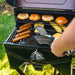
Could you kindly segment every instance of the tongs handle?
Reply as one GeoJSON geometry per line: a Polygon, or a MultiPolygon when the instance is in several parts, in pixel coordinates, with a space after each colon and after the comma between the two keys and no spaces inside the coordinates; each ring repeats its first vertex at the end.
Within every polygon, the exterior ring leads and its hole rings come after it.
{"type": "Polygon", "coordinates": [[[46,37],[50,38],[52,42],[55,38],[50,35],[46,35],[46,37]]]}

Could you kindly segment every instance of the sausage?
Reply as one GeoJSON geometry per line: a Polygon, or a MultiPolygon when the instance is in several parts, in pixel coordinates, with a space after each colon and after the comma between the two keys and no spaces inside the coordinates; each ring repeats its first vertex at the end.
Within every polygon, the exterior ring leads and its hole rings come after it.
{"type": "Polygon", "coordinates": [[[20,40],[24,39],[31,36],[29,35],[31,34],[27,34],[25,35],[24,35],[20,37],[15,38],[12,40],[14,43],[20,40]]]}
{"type": "Polygon", "coordinates": [[[27,30],[29,31],[25,31],[16,35],[15,34],[15,38],[22,36],[26,34],[32,33],[31,32],[31,30],[27,30]]]}
{"type": "Polygon", "coordinates": [[[28,29],[32,27],[32,25],[30,25],[28,26],[23,28],[19,30],[17,30],[17,33],[19,33],[28,29]]]}
{"type": "Polygon", "coordinates": [[[18,28],[21,29],[32,24],[33,23],[27,23],[23,25],[18,28]]]}

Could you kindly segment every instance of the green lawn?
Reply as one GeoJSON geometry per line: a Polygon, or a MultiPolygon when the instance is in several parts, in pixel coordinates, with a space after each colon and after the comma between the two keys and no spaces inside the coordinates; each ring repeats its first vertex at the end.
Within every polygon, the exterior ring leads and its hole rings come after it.
{"type": "Polygon", "coordinates": [[[5,0],[0,0],[0,3],[5,3],[5,0]]]}
{"type": "Polygon", "coordinates": [[[5,15],[1,15],[0,18],[0,75],[19,75],[16,71],[11,69],[9,65],[8,58],[7,60],[7,55],[3,45],[4,40],[6,40],[8,36],[11,32],[13,29],[15,25],[15,21],[13,15],[8,16],[6,13],[5,15]]]}
{"type": "MultiPolygon", "coordinates": [[[[4,39],[5,40],[6,40],[8,36],[12,31],[15,26],[15,19],[13,15],[14,14],[6,13],[8,14],[4,14],[2,15],[0,11],[0,75],[19,75],[16,71],[16,70],[10,68],[7,56],[6,52],[3,46],[4,39]],[[9,14],[10,14],[10,15],[9,16],[9,14]]],[[[37,71],[32,67],[34,66],[30,65],[27,67],[26,74],[27,75],[53,75],[53,72],[54,68],[50,65],[48,65],[44,66],[43,71],[37,71]]],[[[23,66],[21,64],[20,68],[23,70],[23,66]]],[[[74,61],[72,62],[75,63],[74,60],[75,62],[75,59],[73,59],[74,61]]]]}

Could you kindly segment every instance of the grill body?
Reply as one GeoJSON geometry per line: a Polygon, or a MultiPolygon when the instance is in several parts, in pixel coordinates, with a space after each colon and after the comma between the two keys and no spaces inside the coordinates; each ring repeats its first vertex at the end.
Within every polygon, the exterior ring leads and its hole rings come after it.
{"type": "MultiPolygon", "coordinates": [[[[58,1],[54,0],[52,4],[52,2],[45,2],[45,0],[44,0],[42,4],[42,0],[40,0],[40,2],[36,0],[13,0],[9,1],[11,0],[6,0],[8,4],[9,4],[15,7],[14,10],[14,14],[16,22],[16,24],[14,29],[7,39],[4,43],[4,46],[6,50],[10,64],[11,68],[14,68],[15,69],[24,62],[29,62],[33,64],[33,65],[37,64],[37,65],[41,64],[40,65],[49,64],[53,65],[58,71],[59,69],[60,74],[63,75],[70,75],[71,62],[72,56],[67,56],[60,58],[57,57],[51,53],[50,48],[49,46],[45,45],[39,45],[33,37],[35,35],[34,32],[34,28],[32,24],[31,32],[32,30],[31,37],[26,39],[25,39],[21,41],[21,43],[18,42],[14,43],[13,44],[12,40],[16,34],[17,29],[18,31],[19,26],[20,26],[26,23],[31,22],[35,23],[39,22],[43,22],[45,26],[45,28],[49,35],[50,34],[52,35],[57,32],[50,26],[49,22],[45,22],[40,19],[39,21],[30,21],[29,19],[25,20],[21,20],[17,19],[17,14],[25,12],[29,14],[29,15],[33,13],[35,14],[36,13],[40,15],[41,16],[45,14],[50,14],[54,16],[55,18],[59,16],[63,16],[67,17],[68,21],[70,22],[75,15],[75,10],[74,12],[75,6],[75,1],[73,0],[63,0],[60,2],[59,0],[57,4],[56,2],[58,1]],[[45,60],[35,60],[37,59],[33,60],[31,59],[31,55],[37,48],[38,46],[38,52],[39,52],[43,55],[44,59],[45,60]],[[62,9],[66,9],[65,10],[61,10],[62,9]],[[56,10],[59,9],[60,9],[60,10],[56,10]],[[26,43],[23,43],[24,42],[26,43]]],[[[66,24],[65,26],[67,26],[66,24]]],[[[39,67],[41,66],[37,66],[39,67]]]]}
{"type": "MultiPolygon", "coordinates": [[[[46,14],[51,14],[55,16],[53,17],[56,17],[60,15],[61,17],[61,15],[67,17],[69,21],[70,22],[74,16],[74,12],[60,11],[56,11],[41,9],[43,10],[35,9],[30,10],[32,9],[22,8],[14,8],[15,14],[16,24],[15,28],[12,32],[8,38],[4,43],[5,48],[7,53],[11,68],[14,68],[15,69],[24,62],[29,62],[33,64],[38,64],[36,65],[40,64],[44,65],[42,64],[50,64],[54,66],[61,74],[62,75],[70,75],[71,60],[72,56],[66,56],[62,58],[59,58],[52,54],[50,50],[50,47],[46,45],[41,45],[37,44],[37,43],[33,37],[31,37],[35,35],[33,31],[34,31],[34,27],[31,28],[32,31],[31,36],[30,38],[23,40],[21,40],[27,43],[24,44],[18,42],[14,43],[13,44],[12,39],[13,39],[15,35],[17,30],[18,30],[19,26],[20,26],[25,23],[30,22],[37,23],[38,21],[34,21],[34,22],[29,20],[25,20],[21,21],[22,20],[17,19],[17,17],[16,17],[18,13],[25,12],[29,13],[29,14],[33,13],[37,13],[41,15],[46,14]],[[45,59],[43,60],[37,61],[39,60],[32,60],[30,57],[33,52],[37,49],[38,46],[38,52],[40,52],[42,54],[45,59]]],[[[53,29],[48,22],[44,22],[42,21],[44,23],[45,25],[46,31],[50,34],[52,35],[57,32],[54,30],[53,29]]],[[[41,20],[39,20],[39,22],[41,22],[41,20]]]]}

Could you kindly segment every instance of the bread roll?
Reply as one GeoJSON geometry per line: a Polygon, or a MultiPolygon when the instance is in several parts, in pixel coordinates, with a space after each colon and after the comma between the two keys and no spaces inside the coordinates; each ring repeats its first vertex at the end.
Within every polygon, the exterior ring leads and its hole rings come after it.
{"type": "Polygon", "coordinates": [[[43,15],[42,18],[43,21],[50,21],[54,20],[54,17],[51,15],[43,15]]]}
{"type": "Polygon", "coordinates": [[[67,18],[62,16],[60,16],[56,18],[55,22],[61,25],[67,24],[68,22],[67,18]]]}
{"type": "Polygon", "coordinates": [[[17,18],[22,20],[27,19],[29,18],[29,14],[27,13],[21,13],[17,15],[17,18]]]}
{"type": "Polygon", "coordinates": [[[38,14],[31,14],[29,18],[31,20],[36,21],[40,19],[40,15],[38,14]]]}

